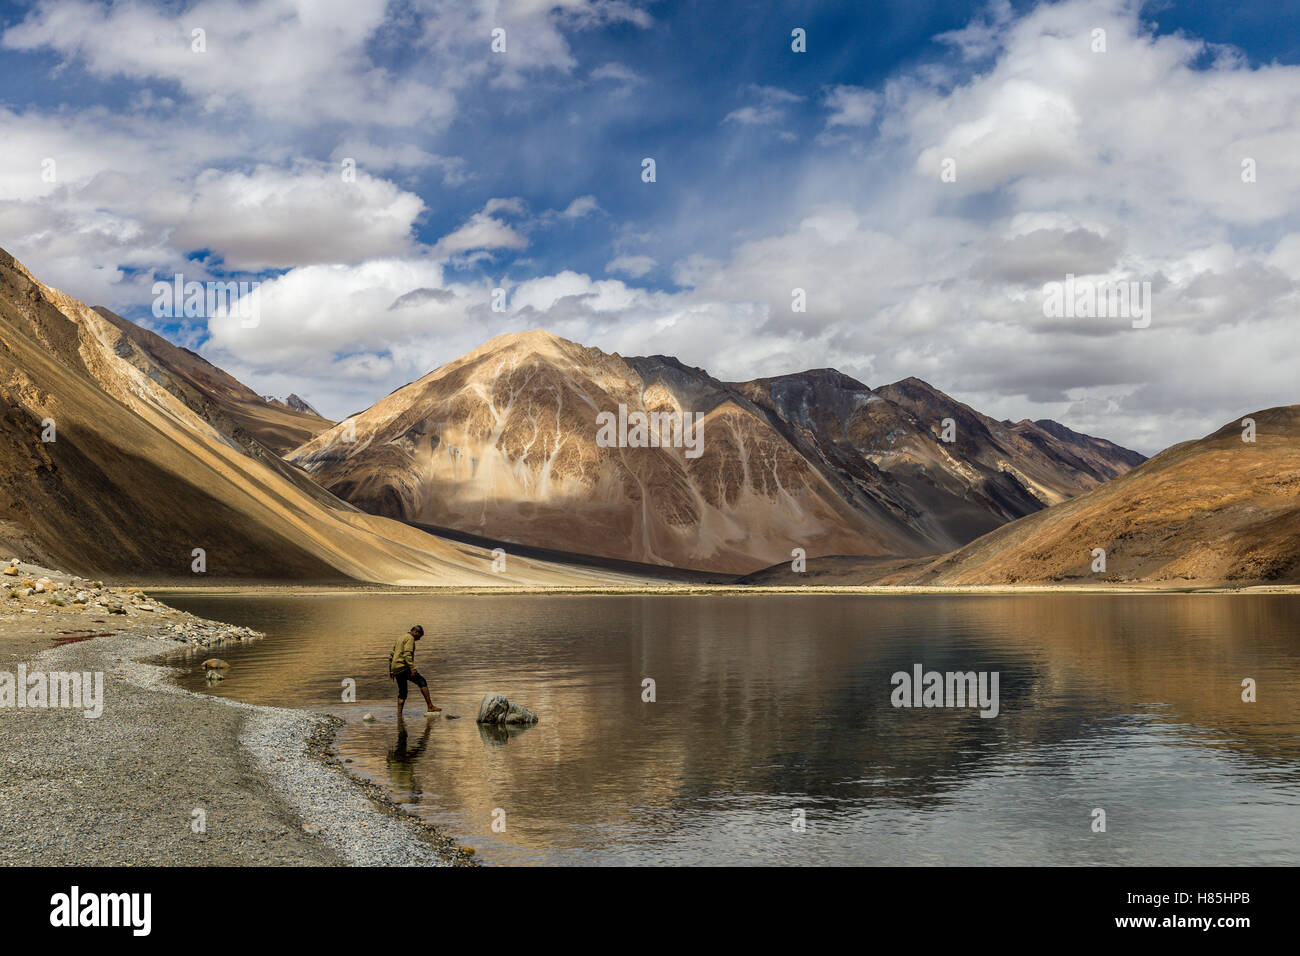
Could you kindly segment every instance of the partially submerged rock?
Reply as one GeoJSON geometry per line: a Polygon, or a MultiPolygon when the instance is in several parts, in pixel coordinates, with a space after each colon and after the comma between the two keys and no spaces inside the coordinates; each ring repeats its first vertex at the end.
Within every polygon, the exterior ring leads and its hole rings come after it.
{"type": "Polygon", "coordinates": [[[223,660],[215,658],[210,658],[202,662],[202,667],[207,670],[224,670],[230,668],[230,664],[223,660]]]}
{"type": "Polygon", "coordinates": [[[483,696],[476,722],[483,724],[510,725],[526,725],[535,724],[538,719],[536,714],[518,704],[512,704],[504,695],[497,693],[490,693],[483,696]]]}

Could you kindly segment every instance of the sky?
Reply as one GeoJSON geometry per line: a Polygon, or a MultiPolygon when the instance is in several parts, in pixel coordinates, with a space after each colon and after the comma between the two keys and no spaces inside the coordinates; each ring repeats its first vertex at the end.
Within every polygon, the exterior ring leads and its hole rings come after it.
{"type": "Polygon", "coordinates": [[[1057,2],[679,3],[632,0],[42,0],[0,3],[0,243],[46,283],[163,332],[266,395],[300,394],[328,417],[342,418],[499,334],[537,328],[620,355],[668,354],[730,382],[830,365],[874,387],[915,375],[995,418],[1051,418],[1149,454],[1263,408],[1300,401],[1300,3],[1074,0],[1057,2]],[[1046,289],[1072,275],[1085,284],[1150,283],[1149,321],[1045,314],[1046,289]],[[230,314],[155,318],[155,281],[256,282],[257,325],[230,314]]]}

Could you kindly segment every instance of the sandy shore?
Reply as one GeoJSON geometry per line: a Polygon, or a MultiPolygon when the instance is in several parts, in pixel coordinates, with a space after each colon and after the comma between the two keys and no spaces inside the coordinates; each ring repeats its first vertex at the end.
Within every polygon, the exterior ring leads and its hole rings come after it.
{"type": "Polygon", "coordinates": [[[102,715],[87,718],[85,708],[20,707],[0,694],[0,857],[12,865],[462,865],[471,860],[433,827],[395,808],[378,789],[348,774],[329,751],[337,718],[295,710],[254,706],[182,690],[172,679],[177,669],[148,661],[179,652],[198,660],[219,654],[225,642],[257,639],[255,632],[201,619],[170,608],[136,590],[106,588],[24,564],[18,577],[5,577],[0,612],[0,671],[9,674],[102,673],[102,715]],[[47,579],[39,592],[21,584],[47,579]]]}

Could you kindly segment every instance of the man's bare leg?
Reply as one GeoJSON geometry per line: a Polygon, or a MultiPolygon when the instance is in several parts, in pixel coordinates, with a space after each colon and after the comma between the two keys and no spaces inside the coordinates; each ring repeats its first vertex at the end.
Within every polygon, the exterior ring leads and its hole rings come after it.
{"type": "Polygon", "coordinates": [[[437,712],[440,708],[435,708],[431,701],[431,698],[428,690],[427,685],[420,688],[426,702],[427,708],[427,712],[437,712]]]}
{"type": "Polygon", "coordinates": [[[399,698],[397,706],[397,718],[399,721],[402,720],[403,714],[403,710],[405,702],[405,698],[399,698]]]}

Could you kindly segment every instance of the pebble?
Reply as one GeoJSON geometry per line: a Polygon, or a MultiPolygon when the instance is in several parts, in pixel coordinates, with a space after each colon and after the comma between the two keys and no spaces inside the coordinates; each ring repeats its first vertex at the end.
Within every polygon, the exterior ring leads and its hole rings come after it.
{"type": "MultiPolygon", "coordinates": [[[[20,719],[0,720],[0,764],[25,771],[7,784],[0,775],[0,858],[25,864],[193,865],[197,861],[249,865],[324,864],[335,858],[352,865],[401,866],[468,865],[467,858],[431,827],[398,810],[332,759],[318,756],[332,737],[333,719],[299,710],[258,706],[179,688],[173,668],[143,662],[183,647],[196,656],[200,648],[261,638],[253,629],[201,619],[147,598],[140,589],[107,587],[68,575],[9,559],[26,587],[0,586],[5,599],[36,619],[19,625],[29,634],[104,630],[105,615],[125,616],[111,636],[62,645],[37,655],[41,666],[105,671],[126,698],[106,698],[103,716],[93,721],[78,715],[19,713],[20,719]],[[184,814],[180,826],[158,802],[159,791],[178,788],[186,793],[215,789],[236,795],[234,804],[209,807],[208,831],[193,840],[184,814]],[[185,726],[183,752],[140,733],[140,726],[156,727],[160,721],[185,726]],[[51,594],[67,588],[87,603],[32,599],[38,579],[51,594]],[[74,820],[67,826],[31,827],[33,812],[74,820]],[[231,733],[228,707],[240,711],[237,735],[231,733]],[[250,779],[238,768],[249,759],[255,772],[250,779]],[[283,828],[285,813],[298,817],[291,831],[283,828]],[[102,792],[115,794],[109,805],[93,797],[102,792]]],[[[207,670],[221,680],[219,667],[207,670]]]]}

